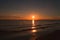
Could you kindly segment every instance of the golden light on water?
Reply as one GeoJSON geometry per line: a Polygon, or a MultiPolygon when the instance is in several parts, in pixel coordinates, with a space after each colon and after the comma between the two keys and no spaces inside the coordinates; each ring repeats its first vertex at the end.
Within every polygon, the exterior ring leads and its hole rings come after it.
{"type": "Polygon", "coordinates": [[[38,31],[34,28],[36,28],[35,25],[35,16],[32,16],[32,31],[33,33],[36,32],[38,31]]]}
{"type": "Polygon", "coordinates": [[[32,16],[32,31],[31,29],[32,35],[31,40],[36,40],[37,37],[36,36],[37,28],[36,30],[35,21],[35,16],[32,16]]]}
{"type": "Polygon", "coordinates": [[[36,25],[34,24],[34,20],[32,20],[32,26],[36,25]]]}
{"type": "Polygon", "coordinates": [[[34,20],[35,16],[32,16],[32,26],[35,26],[34,20]]]}

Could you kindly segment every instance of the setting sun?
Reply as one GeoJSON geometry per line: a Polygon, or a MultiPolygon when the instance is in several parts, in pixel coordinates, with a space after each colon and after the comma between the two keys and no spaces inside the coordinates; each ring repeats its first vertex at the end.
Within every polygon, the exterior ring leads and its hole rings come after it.
{"type": "Polygon", "coordinates": [[[33,20],[35,17],[36,16],[32,16],[33,20]]]}

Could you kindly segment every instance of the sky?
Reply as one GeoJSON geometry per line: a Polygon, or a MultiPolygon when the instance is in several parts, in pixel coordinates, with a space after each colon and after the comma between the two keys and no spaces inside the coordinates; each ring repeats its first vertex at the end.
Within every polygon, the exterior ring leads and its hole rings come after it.
{"type": "Polygon", "coordinates": [[[31,15],[32,17],[33,15],[37,18],[35,19],[60,19],[60,0],[0,0],[0,19],[31,19],[31,15]]]}

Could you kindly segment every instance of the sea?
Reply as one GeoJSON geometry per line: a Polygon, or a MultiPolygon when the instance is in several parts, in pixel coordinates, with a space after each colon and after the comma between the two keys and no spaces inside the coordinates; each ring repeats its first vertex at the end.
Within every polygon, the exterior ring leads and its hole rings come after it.
{"type": "Polygon", "coordinates": [[[0,40],[59,40],[60,38],[60,33],[59,35],[60,31],[60,20],[34,20],[34,24],[32,24],[32,20],[0,20],[0,40]]]}

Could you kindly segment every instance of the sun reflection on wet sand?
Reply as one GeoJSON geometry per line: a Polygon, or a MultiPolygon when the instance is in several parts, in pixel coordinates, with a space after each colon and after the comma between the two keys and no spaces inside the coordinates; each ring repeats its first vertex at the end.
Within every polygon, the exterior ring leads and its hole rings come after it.
{"type": "Polygon", "coordinates": [[[30,39],[31,40],[36,40],[37,38],[36,34],[37,30],[36,29],[32,29],[31,32],[32,32],[31,36],[32,35],[30,39]]]}
{"type": "Polygon", "coordinates": [[[33,33],[31,38],[29,39],[32,40],[36,40],[37,38],[35,33],[33,33]]]}
{"type": "Polygon", "coordinates": [[[32,30],[32,32],[37,32],[37,30],[32,30]]]}

